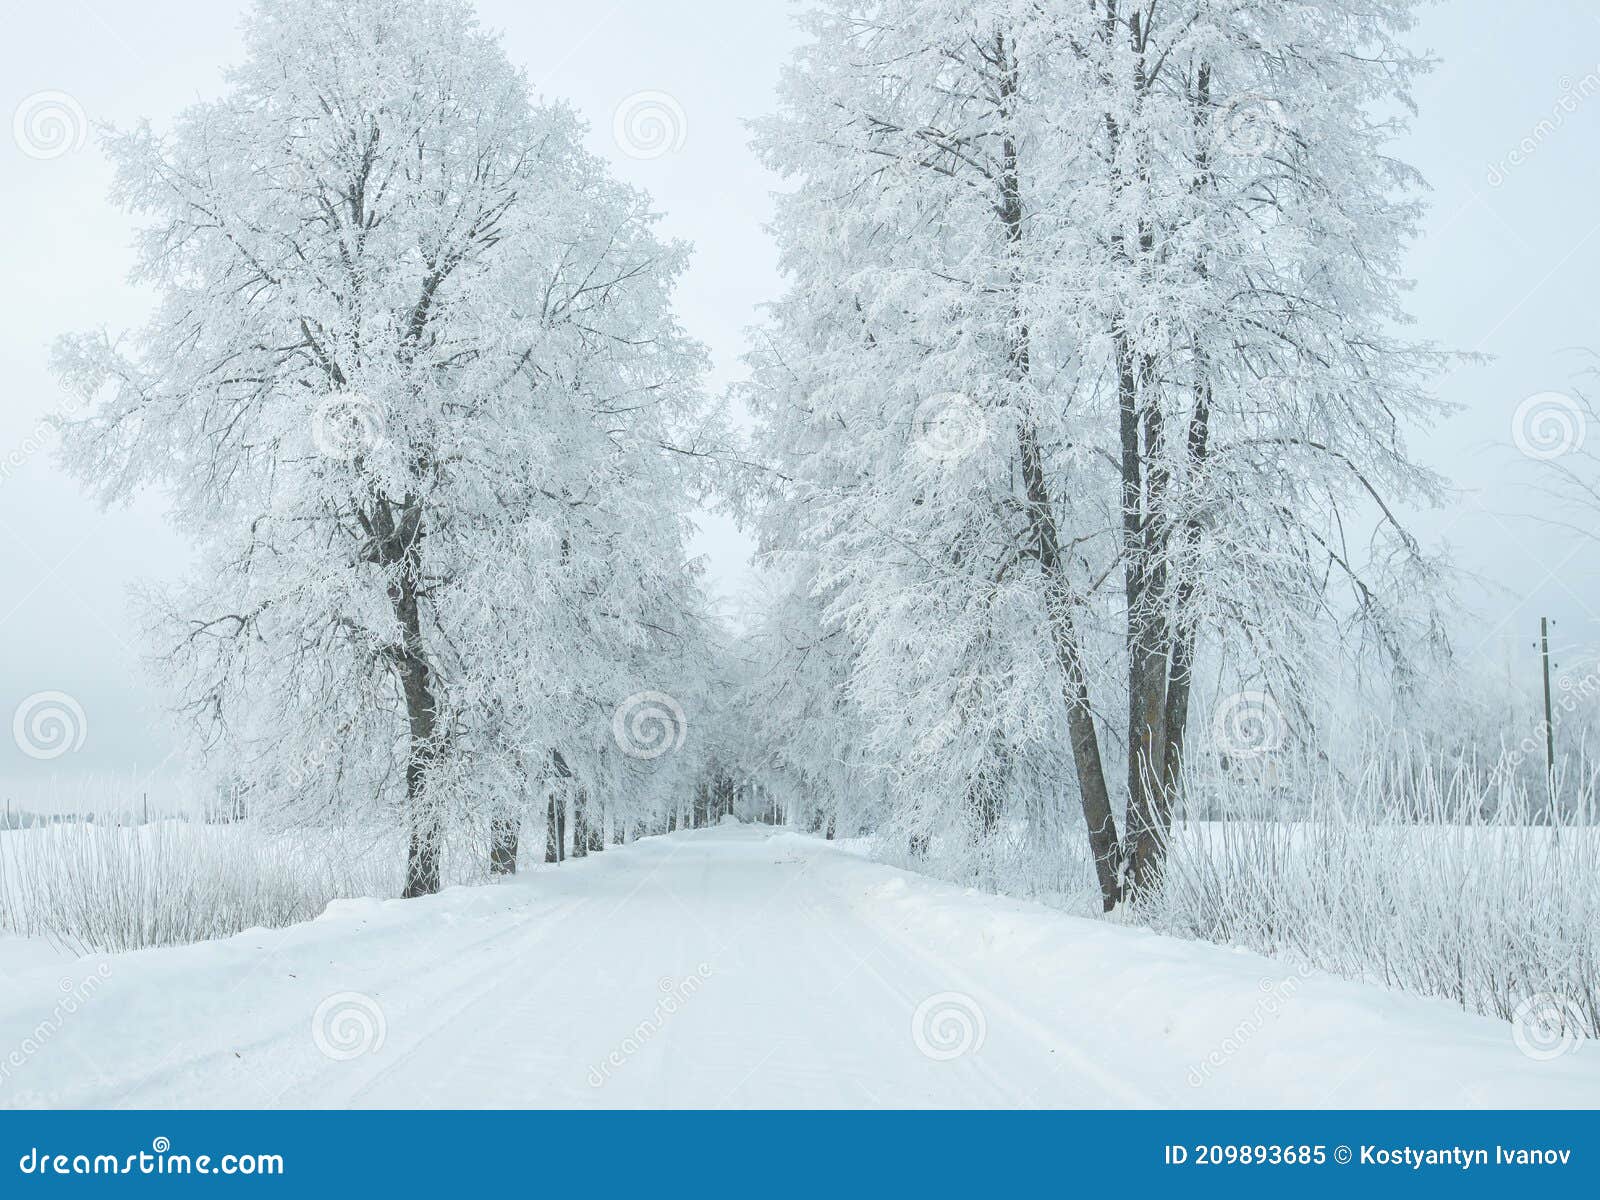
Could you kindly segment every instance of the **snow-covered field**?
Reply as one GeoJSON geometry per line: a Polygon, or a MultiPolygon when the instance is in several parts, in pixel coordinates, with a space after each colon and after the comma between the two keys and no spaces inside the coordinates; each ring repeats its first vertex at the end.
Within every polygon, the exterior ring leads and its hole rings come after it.
{"type": "Polygon", "coordinates": [[[727,825],[652,839],[490,886],[460,887],[417,901],[337,901],[317,921],[190,946],[48,961],[3,941],[5,987],[0,992],[0,1102],[8,1105],[393,1106],[1600,1106],[1600,1046],[1536,1046],[1506,1022],[1465,1014],[1448,1004],[1293,970],[1252,953],[1187,942],[961,889],[861,859],[815,838],[757,827],[727,825]]]}

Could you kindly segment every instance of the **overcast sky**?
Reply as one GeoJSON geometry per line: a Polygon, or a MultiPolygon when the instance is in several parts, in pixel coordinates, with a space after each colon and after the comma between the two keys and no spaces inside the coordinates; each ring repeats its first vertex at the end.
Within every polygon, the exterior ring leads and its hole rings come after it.
{"type": "MultiPolygon", "coordinates": [[[[1530,395],[1573,391],[1581,346],[1600,350],[1600,6],[1589,0],[1451,0],[1426,10],[1416,41],[1443,60],[1416,95],[1421,111],[1400,151],[1434,188],[1424,237],[1411,256],[1419,334],[1448,346],[1493,354],[1491,364],[1460,369],[1439,381],[1439,391],[1464,411],[1416,442],[1420,457],[1454,479],[1461,496],[1447,512],[1414,515],[1420,532],[1453,545],[1461,567],[1484,581],[1463,591],[1462,650],[1531,680],[1539,615],[1556,618],[1558,659],[1600,643],[1600,576],[1592,547],[1530,518],[1541,505],[1534,464],[1514,447],[1513,416],[1530,395]]],[[[157,770],[172,745],[149,702],[126,591],[140,577],[169,577],[183,570],[187,550],[163,523],[159,498],[103,514],[56,468],[39,421],[60,399],[46,369],[49,342],[66,329],[138,324],[150,298],[126,286],[131,222],[106,201],[110,172],[92,144],[44,158],[14,121],[0,145],[0,543],[0,719],[8,727],[19,704],[40,692],[63,692],[81,707],[86,731],[81,748],[54,760],[31,759],[0,729],[0,795],[29,799],[65,780],[157,770]]],[[[745,330],[780,284],[764,224],[776,182],[752,158],[742,120],[768,111],[778,70],[797,39],[789,5],[776,0],[627,0],[574,4],[488,0],[477,7],[543,95],[569,99],[591,123],[590,146],[655,197],[668,233],[694,242],[695,260],[679,296],[683,322],[713,350],[716,387],[739,377],[745,330]],[[649,160],[629,157],[612,136],[617,106],[642,91],[667,94],[683,113],[682,147],[649,160]]],[[[185,104],[219,93],[221,67],[239,57],[239,4],[218,0],[57,0],[50,4],[1,0],[8,35],[0,43],[0,108],[20,116],[44,103],[123,126],[143,116],[162,126],[185,104]]],[[[698,543],[725,594],[740,590],[749,544],[725,523],[708,520],[698,543]]]]}

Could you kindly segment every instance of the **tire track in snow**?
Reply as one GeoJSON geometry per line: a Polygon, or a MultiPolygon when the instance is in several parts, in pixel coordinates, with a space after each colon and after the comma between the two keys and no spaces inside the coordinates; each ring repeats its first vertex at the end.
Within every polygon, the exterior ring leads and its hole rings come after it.
{"type": "MultiPolygon", "coordinates": [[[[501,964],[501,971],[481,983],[482,976],[472,976],[426,1001],[430,1012],[440,1014],[408,1041],[407,1047],[347,1094],[345,1103],[356,1108],[387,1083],[435,1049],[441,1038],[452,1038],[452,1046],[440,1054],[444,1061],[455,1061],[472,1042],[463,1038],[463,1027],[475,1024],[461,1019],[493,996],[529,981],[514,968],[522,952],[541,945],[565,930],[575,915],[594,901],[586,897],[560,903],[552,910],[544,910],[476,942],[428,972],[429,979],[445,973],[447,965],[457,965],[468,953],[498,950],[494,960],[501,964]],[[499,944],[515,938],[515,956],[499,944]],[[529,931],[529,922],[539,920],[538,928],[529,931]]],[[[319,1077],[331,1082],[342,1064],[332,1064],[319,1077]]],[[[478,1023],[478,1041],[493,1046],[493,1041],[482,1037],[482,1023],[478,1023]]],[[[501,1018],[494,1027],[502,1027],[508,1018],[501,1018]]],[[[529,1003],[522,999],[515,1007],[529,1003]]]]}
{"type": "MultiPolygon", "coordinates": [[[[1162,1107],[1161,1103],[1082,1051],[1072,1037],[1029,1014],[941,956],[899,928],[862,916],[856,903],[841,895],[848,918],[876,931],[886,945],[892,946],[907,960],[920,964],[934,979],[947,981],[935,990],[956,990],[971,996],[987,1012],[1002,1015],[1008,1028],[1029,1038],[1046,1051],[1040,1061],[1053,1063],[1051,1078],[1059,1076],[1063,1062],[1101,1091],[1101,1096],[1085,1096],[1085,1103],[1103,1105],[1105,1096],[1114,1097],[1132,1107],[1162,1107]]],[[[1047,1080],[1016,1099],[1017,1106],[1029,1103],[1046,1086],[1047,1080]]],[[[841,851],[829,850],[841,859],[855,861],[841,851]]],[[[879,975],[886,987],[894,988],[888,979],[879,975]]]]}

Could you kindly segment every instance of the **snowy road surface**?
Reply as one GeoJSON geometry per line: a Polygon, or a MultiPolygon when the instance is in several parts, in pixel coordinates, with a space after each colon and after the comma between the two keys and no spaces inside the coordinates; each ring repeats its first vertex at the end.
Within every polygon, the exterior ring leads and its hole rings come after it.
{"type": "Polygon", "coordinates": [[[1448,1005],[1315,975],[1246,953],[1174,940],[966,891],[862,860],[817,839],[755,827],[725,827],[646,840],[490,887],[454,889],[425,901],[339,902],[316,922],[212,943],[13,970],[0,984],[0,1104],[255,1106],[1487,1106],[1600,1104],[1600,1044],[1520,1049],[1510,1024],[1466,1015],[1448,1005]]]}

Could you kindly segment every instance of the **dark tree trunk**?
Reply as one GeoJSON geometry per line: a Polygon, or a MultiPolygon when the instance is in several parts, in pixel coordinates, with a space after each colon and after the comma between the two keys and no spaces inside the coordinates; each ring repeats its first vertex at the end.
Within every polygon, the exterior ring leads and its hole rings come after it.
{"type": "MultiPolygon", "coordinates": [[[[437,814],[426,810],[426,801],[421,805],[413,798],[414,807],[409,831],[406,879],[402,897],[408,899],[438,893],[440,886],[440,866],[442,831],[437,814]]],[[[408,794],[415,797],[416,793],[408,789],[408,794]]]]}
{"type": "Polygon", "coordinates": [[[1072,615],[1076,601],[1066,576],[1050,494],[1045,479],[1036,432],[1029,422],[1019,426],[1019,450],[1032,536],[1045,587],[1045,598],[1055,656],[1063,674],[1063,693],[1081,803],[1105,911],[1110,911],[1121,897],[1121,850],[1103,767],[1083,656],[1072,615]]]}
{"type": "Polygon", "coordinates": [[[383,651],[396,674],[406,711],[408,736],[406,783],[408,849],[403,898],[413,898],[439,891],[443,824],[438,798],[429,792],[429,774],[442,753],[445,731],[439,727],[438,681],[432,671],[423,632],[419,582],[422,577],[423,507],[414,496],[398,503],[380,494],[366,511],[358,514],[366,540],[359,553],[362,560],[392,571],[386,592],[400,637],[383,651]]]}
{"type": "MultiPolygon", "coordinates": [[[[1161,649],[1141,660],[1137,694],[1130,679],[1130,711],[1143,712],[1147,737],[1141,739],[1141,777],[1149,793],[1141,798],[1141,822],[1132,839],[1128,868],[1130,888],[1135,898],[1151,894],[1159,884],[1170,839],[1173,809],[1180,784],[1197,632],[1193,610],[1195,585],[1191,565],[1178,558],[1180,576],[1171,591],[1171,617],[1167,617],[1169,537],[1177,537],[1179,550],[1193,545],[1201,533],[1199,518],[1190,513],[1174,532],[1163,508],[1168,477],[1164,467],[1152,467],[1151,493],[1152,515],[1143,550],[1156,565],[1147,586],[1151,594],[1144,609],[1161,617],[1139,630],[1143,645],[1161,649]],[[1160,711],[1155,715],[1154,706],[1159,697],[1160,711]]],[[[1184,448],[1186,467],[1193,474],[1201,469],[1208,455],[1211,395],[1208,364],[1198,344],[1192,346],[1197,377],[1184,448]]],[[[1202,131],[1210,117],[1210,68],[1202,62],[1198,72],[1194,111],[1195,128],[1202,131]]],[[[1211,185],[1205,139],[1201,137],[1198,170],[1193,186],[1197,192],[1211,185]]],[[[1153,454],[1159,442],[1159,427],[1146,427],[1146,453],[1153,454]]],[[[1203,259],[1195,268],[1203,279],[1207,273],[1203,259]]]]}
{"type": "MultiPolygon", "coordinates": [[[[1103,767],[1082,649],[1072,614],[1076,602],[1068,577],[1036,426],[1026,413],[1018,414],[1018,454],[1032,550],[1040,566],[1054,653],[1063,674],[1063,693],[1080,797],[1105,912],[1110,911],[1121,897],[1121,851],[1103,767]]],[[[1008,132],[1002,147],[999,213],[1013,252],[1019,252],[1024,233],[1024,216],[1016,144],[1008,132]]],[[[1015,298],[1008,347],[1008,372],[1013,380],[1026,383],[1031,369],[1028,324],[1015,298]]],[[[996,39],[996,60],[1001,66],[1000,91],[1004,117],[1011,117],[1017,89],[1017,69],[1011,49],[1002,35],[996,39]]]]}
{"type": "Polygon", "coordinates": [[[1009,756],[1004,746],[996,738],[968,789],[968,810],[970,821],[970,835],[975,843],[987,840],[998,828],[1003,796],[1009,774],[1009,756]]]}
{"type": "MultiPolygon", "coordinates": [[[[1162,728],[1164,743],[1160,751],[1159,785],[1155,791],[1145,848],[1132,854],[1130,866],[1131,883],[1137,895],[1148,895],[1158,886],[1170,838],[1173,809],[1180,784],[1191,693],[1193,661],[1197,634],[1193,613],[1194,580],[1186,573],[1173,593],[1177,627],[1171,633],[1171,652],[1165,688],[1162,728]]],[[[1203,384],[1197,391],[1195,406],[1190,418],[1186,449],[1191,469],[1197,469],[1205,459],[1208,451],[1210,390],[1203,384]]],[[[1200,536],[1198,519],[1190,517],[1182,530],[1185,546],[1200,536]]]]}
{"type": "Polygon", "coordinates": [[[559,862],[561,857],[561,834],[557,795],[553,790],[547,800],[545,861],[552,864],[559,862]]]}
{"type": "Polygon", "coordinates": [[[587,811],[588,799],[585,789],[580,785],[574,792],[573,801],[573,819],[571,849],[570,853],[573,858],[585,857],[588,852],[589,838],[588,815],[587,811]]]}
{"type": "Polygon", "coordinates": [[[1129,890],[1136,895],[1147,881],[1164,844],[1160,815],[1165,750],[1166,689],[1169,671],[1170,633],[1167,625],[1164,529],[1165,470],[1159,467],[1161,424],[1157,399],[1144,395],[1149,379],[1148,363],[1136,367],[1124,333],[1116,334],[1121,415],[1124,584],[1127,616],[1126,641],[1128,665],[1128,738],[1126,830],[1129,890]],[[1146,456],[1152,463],[1147,474],[1143,468],[1146,456]]]}
{"type": "Polygon", "coordinates": [[[490,871],[492,876],[514,875],[516,871],[519,845],[520,821],[509,817],[495,818],[491,828],[490,871]]]}
{"type": "Polygon", "coordinates": [[[408,567],[389,591],[400,626],[402,639],[396,655],[408,721],[409,743],[406,779],[408,810],[408,854],[403,899],[436,893],[440,886],[440,864],[443,828],[437,798],[428,794],[428,775],[440,752],[437,707],[431,671],[426,658],[415,582],[414,551],[407,556],[408,567]]]}
{"type": "Polygon", "coordinates": [[[967,799],[969,838],[975,844],[987,840],[997,827],[999,807],[998,797],[989,779],[981,776],[969,786],[967,799]]]}
{"type": "Polygon", "coordinates": [[[551,774],[548,784],[550,788],[550,815],[547,821],[547,861],[564,861],[567,856],[566,827],[567,796],[572,790],[571,783],[572,773],[559,749],[551,749],[549,758],[551,774]],[[548,858],[553,843],[554,858],[548,858]]]}

